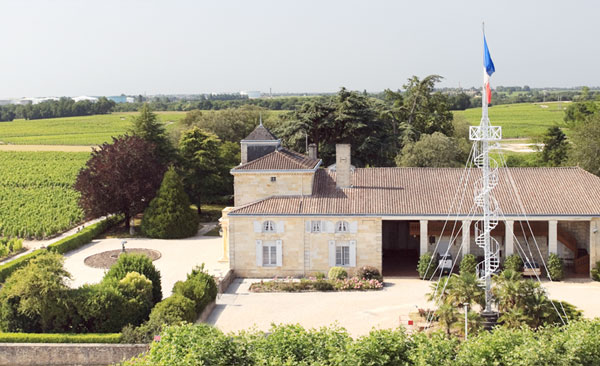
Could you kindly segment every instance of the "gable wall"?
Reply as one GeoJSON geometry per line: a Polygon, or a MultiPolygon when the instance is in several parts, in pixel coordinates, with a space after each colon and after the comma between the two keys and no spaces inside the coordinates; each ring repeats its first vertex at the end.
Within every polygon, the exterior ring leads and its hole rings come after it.
{"type": "Polygon", "coordinates": [[[262,199],[277,195],[311,195],[312,191],[314,172],[295,173],[291,172],[240,173],[234,174],[234,205],[237,207],[262,199]],[[276,182],[271,182],[271,177],[276,177],[276,182]]]}

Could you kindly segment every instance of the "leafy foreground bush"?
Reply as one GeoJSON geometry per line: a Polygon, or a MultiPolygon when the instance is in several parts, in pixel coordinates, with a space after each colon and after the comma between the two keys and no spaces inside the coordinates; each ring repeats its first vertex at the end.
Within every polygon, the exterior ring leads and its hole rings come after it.
{"type": "Polygon", "coordinates": [[[367,335],[353,340],[344,328],[334,327],[307,330],[298,325],[283,325],[273,326],[268,334],[256,331],[226,334],[206,324],[194,325],[188,324],[166,327],[159,342],[154,342],[146,355],[123,363],[122,366],[169,365],[187,366],[196,365],[381,365],[425,365],[466,366],[495,365],[600,365],[600,319],[591,321],[578,321],[563,327],[548,327],[535,331],[528,328],[514,329],[500,328],[474,336],[462,342],[457,337],[446,337],[442,332],[406,334],[402,328],[391,330],[373,330],[367,335]]]}
{"type": "Polygon", "coordinates": [[[328,273],[328,278],[331,280],[343,279],[348,277],[348,274],[346,270],[342,267],[331,267],[328,273]]]}
{"type": "Polygon", "coordinates": [[[559,281],[563,279],[564,275],[563,262],[561,258],[555,253],[550,253],[548,260],[548,274],[553,281],[559,281]]]}
{"type": "Polygon", "coordinates": [[[356,277],[363,279],[370,280],[374,279],[380,282],[383,282],[383,277],[378,269],[374,267],[370,266],[364,266],[359,268],[356,272],[356,277]]]}
{"type": "Polygon", "coordinates": [[[162,298],[161,278],[160,271],[157,270],[153,264],[151,259],[142,254],[123,254],[125,255],[120,255],[117,261],[109,270],[105,275],[103,281],[113,279],[119,281],[125,277],[130,272],[136,272],[143,275],[152,282],[152,298],[153,304],[158,303],[162,298]]]}
{"type": "Polygon", "coordinates": [[[428,252],[421,255],[417,266],[417,270],[420,278],[425,279],[431,279],[434,274],[437,267],[437,263],[432,259],[433,255],[428,252]]]}
{"type": "Polygon", "coordinates": [[[122,343],[147,343],[151,341],[155,335],[160,334],[163,328],[168,325],[175,325],[184,322],[188,322],[193,323],[200,315],[209,303],[215,300],[217,293],[217,286],[213,277],[204,271],[203,265],[195,268],[187,277],[186,281],[178,281],[174,286],[173,291],[173,295],[160,302],[152,309],[148,321],[137,327],[129,325],[122,329],[122,343]]]}
{"type": "MultiPolygon", "coordinates": [[[[153,304],[152,300],[153,284],[146,276],[133,270],[125,272],[122,277],[117,270],[108,275],[98,284],[86,285],[76,289],[69,288],[65,282],[71,277],[63,267],[64,258],[59,254],[47,250],[31,259],[28,265],[15,271],[0,290],[0,331],[36,333],[42,332],[109,333],[119,332],[126,324],[138,325],[147,319],[153,304]]],[[[150,273],[158,273],[150,261],[150,267],[140,266],[135,267],[150,273]]],[[[129,261],[128,255],[120,256],[121,263],[129,261]]],[[[146,263],[141,260],[133,263],[146,263]]]]}
{"type": "Polygon", "coordinates": [[[510,270],[516,272],[522,272],[523,270],[523,261],[519,255],[517,254],[512,254],[505,259],[503,266],[505,270],[510,270]]]}
{"type": "Polygon", "coordinates": [[[600,281],[600,261],[599,261],[597,262],[596,262],[595,266],[591,271],[591,275],[593,280],[598,281],[600,281]]]}
{"type": "Polygon", "coordinates": [[[461,274],[466,273],[476,274],[476,270],[477,262],[476,257],[472,254],[467,254],[465,255],[464,255],[460,263],[460,272],[461,274]]]}
{"type": "Polygon", "coordinates": [[[141,227],[142,232],[146,235],[152,238],[173,239],[189,237],[194,235],[198,232],[199,218],[197,214],[190,207],[191,203],[184,189],[183,182],[173,167],[170,167],[165,174],[160,188],[156,196],[150,203],[143,216],[141,227]]]}

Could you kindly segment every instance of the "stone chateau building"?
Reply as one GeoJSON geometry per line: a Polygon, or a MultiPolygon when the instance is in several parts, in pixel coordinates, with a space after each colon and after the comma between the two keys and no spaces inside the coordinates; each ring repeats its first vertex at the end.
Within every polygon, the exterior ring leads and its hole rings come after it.
{"type": "MultiPolygon", "coordinates": [[[[444,168],[355,168],[351,163],[351,146],[343,144],[336,145],[336,164],[325,168],[317,155],[315,145],[310,145],[308,156],[283,148],[280,141],[261,124],[248,137],[241,141],[241,164],[231,170],[234,180],[234,207],[224,208],[222,220],[225,258],[239,277],[305,276],[315,272],[327,272],[331,266],[357,267],[368,265],[379,268],[386,275],[415,275],[419,255],[425,252],[450,252],[456,259],[468,253],[483,257],[483,252],[475,243],[475,221],[481,216],[471,211],[477,169],[444,168]],[[458,190],[460,181],[471,183],[463,193],[458,190]]],[[[541,264],[540,257],[547,259],[549,253],[558,253],[572,273],[587,275],[600,256],[600,178],[576,167],[563,168],[500,168],[500,179],[494,193],[503,213],[503,219],[491,234],[500,244],[501,260],[514,253],[525,253],[541,264]]]]}

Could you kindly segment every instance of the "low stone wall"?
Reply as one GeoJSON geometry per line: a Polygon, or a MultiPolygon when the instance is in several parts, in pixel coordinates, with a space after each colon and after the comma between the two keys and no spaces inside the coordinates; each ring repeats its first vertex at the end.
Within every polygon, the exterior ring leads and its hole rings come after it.
{"type": "Polygon", "coordinates": [[[0,366],[104,366],[126,360],[145,352],[150,348],[145,344],[63,344],[41,343],[6,343],[0,345],[0,366]]]}
{"type": "Polygon", "coordinates": [[[218,293],[221,294],[226,292],[229,286],[235,278],[234,271],[230,269],[223,278],[219,281],[217,286],[218,288],[218,293]]]}

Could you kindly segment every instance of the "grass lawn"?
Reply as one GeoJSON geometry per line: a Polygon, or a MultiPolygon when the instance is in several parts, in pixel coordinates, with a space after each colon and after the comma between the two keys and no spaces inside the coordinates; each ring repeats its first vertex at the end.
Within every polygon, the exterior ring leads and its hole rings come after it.
{"type": "MultiPolygon", "coordinates": [[[[556,126],[564,127],[563,116],[567,103],[550,102],[546,103],[530,103],[512,104],[492,106],[489,109],[489,117],[492,124],[502,126],[502,132],[503,138],[530,138],[535,139],[541,137],[549,127],[556,126]]],[[[472,125],[479,125],[481,118],[481,108],[473,108],[462,111],[453,111],[454,115],[458,117],[463,117],[472,125]]],[[[565,133],[568,133],[568,129],[564,128],[565,133]]]]}
{"type": "MultiPolygon", "coordinates": [[[[138,112],[129,112],[127,113],[117,113],[102,115],[30,120],[18,119],[11,122],[0,122],[0,143],[5,143],[25,145],[98,145],[112,140],[112,136],[124,135],[131,128],[131,119],[138,112]]],[[[186,112],[155,112],[167,127],[185,117],[186,112]]]]}

